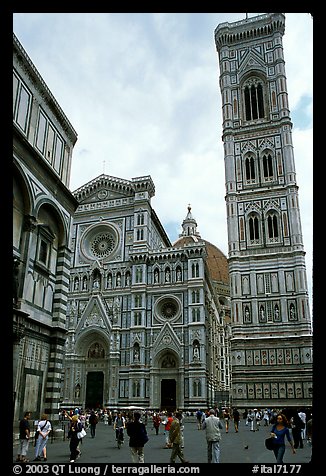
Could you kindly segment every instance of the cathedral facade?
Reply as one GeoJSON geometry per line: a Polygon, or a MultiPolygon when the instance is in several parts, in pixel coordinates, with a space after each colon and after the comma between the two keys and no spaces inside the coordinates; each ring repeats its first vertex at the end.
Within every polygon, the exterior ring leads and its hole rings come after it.
{"type": "Polygon", "coordinates": [[[235,406],[260,407],[310,406],[312,397],[312,326],[309,307],[304,251],[292,139],[292,126],[289,108],[282,40],[285,28],[285,15],[281,13],[268,13],[233,23],[222,23],[215,29],[215,40],[219,58],[222,105],[228,238],[232,328],[232,401],[235,406]]]}
{"type": "Polygon", "coordinates": [[[73,255],[70,277],[70,286],[67,316],[67,336],[65,352],[65,373],[62,391],[62,406],[92,408],[101,407],[120,408],[136,405],[154,409],[189,408],[204,408],[229,399],[230,380],[229,359],[229,292],[227,260],[221,251],[201,238],[189,206],[179,239],[172,245],[151,205],[151,199],[156,191],[150,175],[126,180],[102,174],[73,193],[79,204],[74,216],[71,247],[73,255]]]}

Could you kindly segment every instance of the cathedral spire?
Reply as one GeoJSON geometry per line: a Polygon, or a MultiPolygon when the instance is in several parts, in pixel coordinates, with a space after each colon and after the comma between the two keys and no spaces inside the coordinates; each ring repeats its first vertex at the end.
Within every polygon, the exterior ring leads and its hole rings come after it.
{"type": "Polygon", "coordinates": [[[183,221],[182,226],[182,232],[179,236],[179,237],[186,236],[196,236],[200,238],[200,234],[197,230],[197,223],[193,216],[191,212],[191,206],[192,205],[188,204],[188,212],[186,217],[183,221]]]}

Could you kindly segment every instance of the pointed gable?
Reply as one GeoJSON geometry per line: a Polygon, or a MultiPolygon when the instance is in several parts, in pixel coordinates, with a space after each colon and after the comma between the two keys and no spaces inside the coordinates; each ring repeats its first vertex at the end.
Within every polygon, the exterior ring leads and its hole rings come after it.
{"type": "Polygon", "coordinates": [[[108,313],[105,308],[105,306],[102,301],[98,295],[91,297],[85,309],[84,310],[76,329],[76,336],[77,336],[86,330],[96,330],[103,329],[108,335],[111,331],[111,324],[108,317],[108,313]]]}
{"type": "Polygon", "coordinates": [[[258,50],[254,48],[249,50],[246,54],[240,55],[240,59],[238,71],[239,78],[240,80],[242,76],[250,71],[254,72],[255,71],[260,71],[266,76],[267,71],[265,62],[263,57],[261,51],[256,51],[258,50]]]}
{"type": "Polygon", "coordinates": [[[174,350],[178,354],[179,354],[182,343],[177,336],[170,323],[166,321],[162,328],[153,345],[152,351],[154,355],[158,355],[162,350],[166,351],[168,349],[174,350]]]}

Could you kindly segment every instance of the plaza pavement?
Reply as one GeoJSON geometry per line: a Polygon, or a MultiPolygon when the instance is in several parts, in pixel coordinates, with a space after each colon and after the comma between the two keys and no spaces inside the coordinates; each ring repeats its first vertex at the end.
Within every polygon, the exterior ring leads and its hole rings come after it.
{"type": "MultiPolygon", "coordinates": [[[[222,439],[220,443],[220,463],[251,463],[255,464],[270,463],[275,463],[274,453],[266,449],[264,445],[265,438],[269,436],[271,425],[267,426],[260,425],[260,430],[252,433],[242,420],[239,426],[239,432],[235,433],[232,420],[229,431],[222,430],[222,439]]],[[[128,437],[125,433],[125,444],[118,450],[115,440],[115,433],[112,426],[100,422],[97,426],[95,439],[90,437],[90,429],[80,445],[82,454],[77,463],[86,464],[109,463],[131,464],[131,460],[128,437]]],[[[207,463],[207,455],[205,431],[197,429],[197,423],[193,417],[185,417],[184,434],[185,445],[184,452],[185,458],[191,463],[207,463]]],[[[152,425],[148,422],[147,429],[149,436],[149,441],[145,446],[145,463],[169,463],[171,449],[164,449],[165,439],[162,425],[159,435],[156,435],[152,425]]],[[[58,439],[49,440],[47,446],[47,463],[69,463],[69,440],[58,439]]],[[[304,441],[304,449],[297,449],[297,454],[292,454],[291,448],[287,442],[284,463],[293,464],[310,463],[312,448],[304,441]]],[[[31,440],[27,456],[31,463],[34,458],[34,448],[31,440]]],[[[13,463],[16,459],[18,444],[15,440],[13,450],[13,463]]]]}

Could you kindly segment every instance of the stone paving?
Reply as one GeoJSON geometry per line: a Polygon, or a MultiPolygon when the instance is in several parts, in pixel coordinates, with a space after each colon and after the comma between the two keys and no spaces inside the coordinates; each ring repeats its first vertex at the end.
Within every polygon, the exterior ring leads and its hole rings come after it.
{"type": "MultiPolygon", "coordinates": [[[[271,426],[266,427],[261,425],[259,431],[253,432],[241,420],[238,433],[236,433],[231,422],[228,434],[223,428],[222,433],[220,463],[275,463],[274,453],[266,449],[264,445],[265,438],[269,436],[271,426]]],[[[114,428],[101,422],[97,426],[95,438],[91,438],[89,429],[80,446],[83,455],[76,461],[81,464],[112,463],[132,463],[128,444],[130,439],[125,434],[125,443],[120,449],[116,446],[114,428]]],[[[197,425],[194,419],[190,417],[185,419],[184,439],[185,443],[184,454],[186,459],[191,463],[207,463],[207,455],[205,435],[205,431],[197,429],[197,425]]],[[[164,449],[165,439],[163,425],[158,436],[149,423],[147,429],[149,436],[149,441],[145,446],[145,463],[169,463],[171,449],[164,449]]],[[[69,441],[62,438],[47,443],[47,463],[69,463],[69,441]]],[[[297,454],[293,454],[287,442],[284,463],[295,464],[310,463],[312,448],[304,441],[304,449],[297,449],[297,454]]],[[[28,454],[31,463],[34,458],[34,446],[30,444],[28,454]]],[[[17,452],[17,442],[13,449],[13,461],[15,461],[17,452]]]]}

